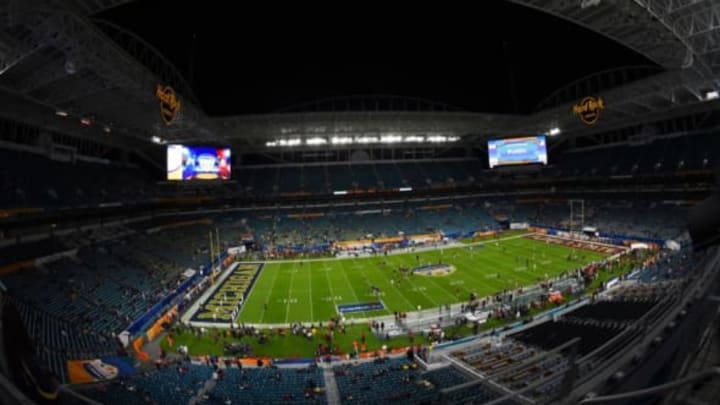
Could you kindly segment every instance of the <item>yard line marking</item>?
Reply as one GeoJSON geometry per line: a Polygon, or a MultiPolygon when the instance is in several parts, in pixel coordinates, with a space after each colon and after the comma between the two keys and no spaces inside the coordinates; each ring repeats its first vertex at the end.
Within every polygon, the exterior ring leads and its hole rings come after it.
{"type": "MultiPolygon", "coordinates": [[[[418,286],[412,281],[414,276],[410,275],[406,280],[409,285],[413,287],[412,291],[418,292],[427,298],[433,305],[438,306],[437,302],[425,292],[426,290],[423,286],[419,286],[424,288],[418,288],[418,286]]],[[[413,307],[411,303],[411,308],[413,307]]]]}
{"type": "MultiPolygon", "coordinates": [[[[342,264],[340,264],[343,269],[342,273],[347,283],[351,290],[356,302],[359,303],[361,302],[358,297],[352,285],[352,284],[347,276],[346,270],[344,265],[340,262],[342,264]]],[[[365,317],[366,313],[367,312],[363,311],[362,312],[365,317]]]]}
{"type": "MultiPolygon", "coordinates": [[[[332,297],[335,297],[335,294],[333,290],[331,281],[329,277],[329,267],[326,267],[324,268],[328,271],[325,271],[326,280],[327,280],[329,290],[332,297]]],[[[336,313],[338,313],[337,306],[335,303],[334,299],[332,302],[333,302],[335,309],[336,313]]]]}
{"type": "MultiPolygon", "coordinates": [[[[460,290],[470,291],[476,283],[483,290],[500,290],[517,286],[533,285],[537,281],[536,272],[529,271],[536,266],[554,274],[559,272],[561,267],[570,267],[575,261],[568,261],[566,266],[567,247],[552,245],[542,247],[536,244],[540,242],[534,240],[524,241],[521,234],[503,243],[508,248],[501,251],[497,249],[471,251],[466,250],[462,260],[454,260],[468,272],[462,271],[465,286],[460,290]],[[491,275],[483,274],[483,270],[498,270],[491,275]],[[529,266],[524,266],[528,260],[533,263],[529,266]],[[483,251],[493,253],[487,257],[483,251]]],[[[401,256],[391,255],[385,258],[389,265],[383,265],[379,258],[364,257],[346,264],[340,259],[325,259],[318,270],[325,272],[325,278],[332,296],[336,295],[332,286],[343,289],[341,282],[333,283],[327,273],[335,269],[329,260],[339,260],[339,270],[343,271],[342,277],[351,290],[347,298],[353,297],[367,300],[371,296],[355,290],[355,286],[363,288],[363,284],[376,285],[389,292],[394,292],[397,300],[405,301],[410,309],[416,308],[402,291],[408,287],[413,288],[430,303],[441,302],[455,295],[455,287],[448,287],[438,279],[412,279],[405,282],[405,288],[400,288],[396,285],[388,284],[391,275],[390,271],[376,271],[381,268],[391,269],[401,265],[415,266],[414,255],[401,256]],[[354,275],[352,281],[346,271],[361,272],[354,275]]],[[[312,277],[308,274],[309,282],[307,291],[311,298],[310,309],[311,315],[314,319],[314,304],[312,300],[312,277]]],[[[293,278],[288,294],[305,294],[306,289],[295,287],[293,278]]],[[[292,274],[297,273],[297,261],[285,261],[293,263],[294,270],[284,269],[282,276],[285,280],[288,272],[292,274]]],[[[273,276],[263,274],[272,280],[270,286],[274,287],[280,277],[277,273],[273,276]]],[[[453,248],[443,247],[447,250],[469,246],[461,245],[453,248]]],[[[426,255],[432,256],[432,251],[419,252],[426,255]]],[[[595,257],[589,252],[587,263],[595,257]]],[[[288,304],[296,302],[298,299],[289,298],[288,304]]],[[[486,241],[477,244],[489,244],[493,241],[486,241]]],[[[271,261],[266,263],[280,263],[284,261],[271,261]]],[[[286,318],[289,318],[289,308],[286,312],[286,318]]],[[[360,316],[368,316],[367,310],[360,316]]],[[[598,257],[607,256],[598,253],[598,257]]],[[[257,292],[254,299],[259,299],[257,292]]],[[[446,259],[450,258],[445,251],[446,259]]],[[[386,307],[385,312],[390,310],[386,307]]]]}
{"type": "MultiPolygon", "coordinates": [[[[274,277],[271,286],[272,287],[268,289],[267,296],[265,302],[266,303],[268,303],[272,293],[274,285],[277,280],[277,277],[279,273],[279,271],[275,271],[274,277]]],[[[261,313],[260,323],[262,323],[264,319],[266,311],[263,306],[263,309],[261,313]]]]}
{"type": "Polygon", "coordinates": [[[297,262],[293,264],[292,272],[291,270],[290,277],[288,293],[288,299],[286,307],[285,322],[286,323],[288,323],[290,307],[292,295],[292,286],[293,284],[296,271],[297,262]]]}
{"type": "MultiPolygon", "coordinates": [[[[441,249],[448,251],[455,249],[462,249],[473,246],[485,245],[496,241],[501,242],[523,238],[529,235],[533,235],[536,233],[526,233],[497,239],[488,241],[480,241],[467,244],[458,243],[458,244],[451,246],[439,246],[429,249],[420,251],[416,253],[419,253],[438,251],[441,249]]],[[[302,260],[308,262],[337,261],[345,261],[358,259],[353,257],[331,257],[327,258],[307,259],[302,260]]],[[[289,263],[299,261],[296,259],[294,260],[265,260],[264,263],[289,263]]],[[[410,252],[404,251],[397,251],[395,252],[390,252],[388,257],[398,255],[411,254],[410,252]]],[[[359,259],[366,259],[372,256],[360,257],[359,259]]]]}
{"type": "MultiPolygon", "coordinates": [[[[437,289],[439,291],[441,290],[451,297],[451,302],[454,302],[453,303],[458,299],[455,294],[453,294],[451,290],[448,290],[443,286],[439,284],[434,280],[433,281],[433,277],[428,277],[427,281],[434,285],[437,289]]],[[[458,289],[460,288],[458,284],[458,289]]]]}
{"type": "MultiPolygon", "coordinates": [[[[387,292],[393,291],[397,292],[400,297],[407,303],[409,308],[412,310],[416,309],[415,308],[415,307],[407,298],[403,293],[402,295],[402,289],[396,285],[392,286],[394,288],[392,288],[387,292]]],[[[387,310],[388,314],[392,314],[393,312],[389,307],[385,307],[386,311],[387,310]]],[[[388,281],[389,284],[389,278],[385,277],[388,281]]],[[[398,264],[393,262],[392,264],[394,265],[398,264]]],[[[381,274],[385,274],[382,272],[378,273],[381,274]]]]}
{"type": "Polygon", "coordinates": [[[312,269],[308,269],[309,275],[309,294],[310,316],[311,314],[310,318],[314,321],[313,303],[312,286],[312,274],[313,270],[312,269]]]}

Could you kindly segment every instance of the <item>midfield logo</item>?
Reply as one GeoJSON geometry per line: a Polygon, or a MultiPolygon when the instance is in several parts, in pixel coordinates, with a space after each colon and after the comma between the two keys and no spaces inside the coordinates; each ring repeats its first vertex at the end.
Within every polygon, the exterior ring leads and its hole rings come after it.
{"type": "Polygon", "coordinates": [[[165,125],[170,125],[175,119],[181,108],[181,103],[174,91],[170,86],[165,86],[157,85],[156,87],[155,96],[158,98],[160,107],[160,114],[165,125]]]}
{"type": "Polygon", "coordinates": [[[598,120],[603,109],[605,108],[603,99],[599,97],[597,98],[589,96],[584,98],[577,104],[573,106],[573,113],[579,117],[582,122],[588,125],[594,125],[598,120]]]}

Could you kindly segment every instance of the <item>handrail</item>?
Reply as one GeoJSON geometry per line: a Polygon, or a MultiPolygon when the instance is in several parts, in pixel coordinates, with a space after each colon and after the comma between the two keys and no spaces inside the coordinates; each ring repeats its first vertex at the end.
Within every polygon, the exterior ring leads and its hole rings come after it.
{"type": "Polygon", "coordinates": [[[9,399],[15,401],[15,403],[22,405],[35,405],[35,402],[31,400],[22,392],[4,375],[0,372],[0,393],[2,393],[2,399],[9,399]]]}
{"type": "MultiPolygon", "coordinates": [[[[567,348],[577,345],[581,339],[576,337],[548,351],[535,356],[519,365],[492,376],[484,376],[480,373],[472,370],[471,373],[480,377],[479,379],[460,384],[453,387],[449,387],[441,390],[441,395],[444,396],[463,389],[482,384],[484,382],[500,388],[509,393],[497,399],[492,401],[486,405],[498,403],[513,398],[525,401],[524,397],[520,398],[525,392],[529,392],[552,379],[557,378],[557,374],[547,378],[543,378],[528,386],[519,391],[512,391],[503,384],[499,382],[499,378],[527,366],[531,363],[540,361],[567,348]]],[[[442,357],[453,364],[458,365],[463,369],[467,367],[460,361],[446,355],[442,357]]]]}
{"type": "Polygon", "coordinates": [[[648,388],[623,393],[591,398],[587,398],[579,402],[579,404],[587,404],[602,403],[628,399],[642,397],[667,391],[697,381],[702,380],[708,377],[715,377],[720,376],[720,367],[714,367],[700,372],[671,382],[648,388]]]}
{"type": "MultiPolygon", "coordinates": [[[[607,357],[607,352],[613,353],[611,349],[622,349],[622,347],[616,344],[617,342],[639,330],[644,329],[648,324],[648,318],[652,318],[650,315],[655,313],[663,304],[674,301],[674,296],[668,300],[663,300],[659,301],[645,314],[634,322],[636,326],[632,326],[628,327],[602,345],[586,355],[579,359],[579,363],[584,363],[591,360],[599,354],[603,354],[603,357],[607,357]]],[[[652,323],[657,322],[657,319],[653,319],[652,323]]]]}
{"type": "Polygon", "coordinates": [[[79,400],[88,404],[95,405],[103,405],[102,403],[92,399],[77,392],[72,389],[69,385],[64,385],[59,388],[59,391],[67,394],[79,400]]]}
{"type": "Polygon", "coordinates": [[[497,380],[502,377],[506,375],[511,374],[527,366],[544,360],[548,358],[554,354],[559,353],[568,348],[580,343],[581,339],[582,338],[576,337],[548,351],[545,351],[524,361],[520,364],[514,366],[497,374],[492,375],[491,378],[497,380]]]}

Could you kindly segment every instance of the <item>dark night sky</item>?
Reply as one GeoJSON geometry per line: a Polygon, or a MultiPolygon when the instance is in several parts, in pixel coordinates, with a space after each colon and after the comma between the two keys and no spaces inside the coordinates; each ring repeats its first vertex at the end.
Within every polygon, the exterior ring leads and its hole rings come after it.
{"type": "Polygon", "coordinates": [[[191,83],[205,111],[213,116],[271,112],[295,104],[333,96],[365,94],[386,94],[420,97],[450,104],[469,111],[508,113],[526,113],[532,111],[543,98],[561,86],[585,75],[614,67],[652,64],[647,59],[602,36],[549,15],[499,0],[485,0],[461,7],[438,9],[440,3],[428,3],[402,9],[367,3],[348,4],[346,8],[294,6],[278,3],[261,8],[243,9],[245,2],[211,0],[193,1],[140,0],[97,16],[116,23],[137,34],[161,51],[191,83]],[[195,55],[192,59],[193,35],[197,38],[195,55]],[[194,75],[190,75],[191,59],[194,63],[194,75]]]}

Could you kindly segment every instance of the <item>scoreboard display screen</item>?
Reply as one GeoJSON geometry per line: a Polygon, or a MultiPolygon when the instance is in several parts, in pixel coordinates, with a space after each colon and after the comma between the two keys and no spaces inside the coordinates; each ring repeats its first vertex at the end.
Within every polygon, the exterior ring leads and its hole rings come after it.
{"type": "Polygon", "coordinates": [[[231,176],[231,152],[229,148],[220,148],[204,146],[191,146],[174,144],[167,146],[167,180],[176,181],[211,180],[228,180],[231,176]]]}
{"type": "Polygon", "coordinates": [[[546,139],[544,135],[538,135],[538,136],[492,140],[488,140],[488,155],[490,168],[508,165],[517,165],[537,163],[547,164],[547,158],[546,139]]]}

